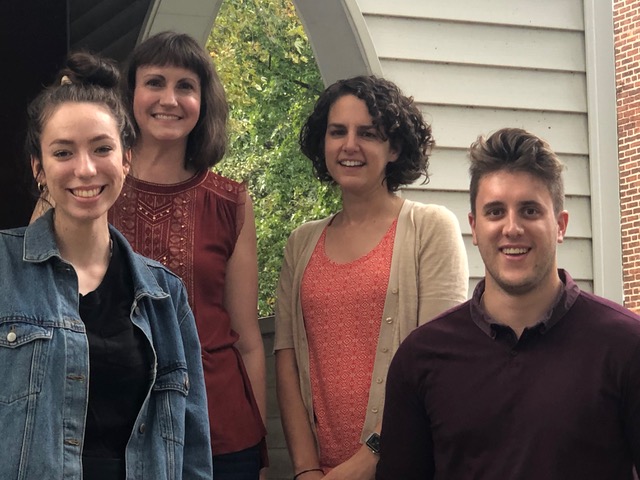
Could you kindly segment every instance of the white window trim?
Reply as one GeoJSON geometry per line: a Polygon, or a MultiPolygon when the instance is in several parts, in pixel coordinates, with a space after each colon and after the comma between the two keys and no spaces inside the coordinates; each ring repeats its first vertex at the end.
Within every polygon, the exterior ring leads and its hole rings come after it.
{"type": "Polygon", "coordinates": [[[584,0],[584,7],[588,118],[592,229],[593,289],[596,294],[622,304],[624,300],[620,210],[616,96],[613,18],[613,3],[601,0],[584,0]]]}

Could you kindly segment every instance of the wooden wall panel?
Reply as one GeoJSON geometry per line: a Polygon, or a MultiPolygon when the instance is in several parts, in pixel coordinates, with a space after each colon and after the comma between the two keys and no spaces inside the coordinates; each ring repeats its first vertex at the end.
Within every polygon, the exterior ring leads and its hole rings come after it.
{"type": "Polygon", "coordinates": [[[382,59],[403,58],[417,61],[434,62],[453,62],[462,64],[507,66],[519,68],[585,72],[584,44],[584,34],[580,31],[547,29],[543,30],[529,27],[517,27],[506,25],[461,23],[450,21],[396,17],[370,16],[367,20],[367,25],[374,41],[378,55],[382,59]]]}
{"type": "Polygon", "coordinates": [[[402,60],[381,60],[384,71],[389,72],[387,76],[403,86],[406,91],[415,92],[414,98],[422,103],[457,106],[461,105],[479,107],[581,113],[586,113],[586,79],[584,73],[517,69],[501,67],[418,62],[402,60]]]}
{"type": "MultiPolygon", "coordinates": [[[[435,138],[440,147],[466,149],[476,139],[479,134],[487,134],[501,128],[509,126],[525,128],[545,139],[557,154],[588,155],[588,143],[587,118],[586,114],[510,109],[479,108],[462,105],[451,106],[435,105],[423,105],[422,109],[425,116],[432,124],[435,138]]],[[[410,90],[405,89],[406,93],[413,94],[410,90]]],[[[389,76],[394,77],[390,72],[389,76]]]]}
{"type": "MultiPolygon", "coordinates": [[[[430,182],[425,186],[421,185],[422,179],[407,188],[422,188],[449,191],[467,191],[469,184],[469,178],[466,173],[470,164],[467,155],[468,149],[444,148],[439,146],[439,140],[436,136],[436,147],[430,161],[429,171],[430,175],[430,182]],[[451,172],[459,172],[453,176],[451,172]]],[[[590,196],[589,170],[588,157],[581,155],[559,155],[560,160],[565,164],[564,178],[566,195],[590,196]]]]}
{"type": "Polygon", "coordinates": [[[583,4],[581,0],[484,0],[480,1],[474,0],[443,1],[439,0],[397,0],[391,1],[369,0],[358,0],[361,10],[369,15],[402,16],[414,18],[427,18],[446,19],[460,22],[517,25],[546,28],[576,30],[581,31],[584,27],[583,4]]]}

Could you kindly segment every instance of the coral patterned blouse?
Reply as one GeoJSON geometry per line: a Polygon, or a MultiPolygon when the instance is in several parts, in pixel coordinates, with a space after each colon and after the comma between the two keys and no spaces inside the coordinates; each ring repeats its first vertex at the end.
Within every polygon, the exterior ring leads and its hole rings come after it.
{"type": "Polygon", "coordinates": [[[182,183],[167,185],[146,182],[127,176],[121,195],[109,213],[109,220],[128,240],[138,253],[161,262],[184,280],[195,318],[201,345],[210,421],[213,455],[240,451],[260,443],[266,433],[241,356],[234,346],[239,334],[232,330],[228,313],[223,305],[226,265],[233,251],[244,221],[244,204],[246,200],[246,191],[243,185],[209,171],[205,171],[182,183]]]}
{"type": "Polygon", "coordinates": [[[326,227],[320,237],[303,276],[301,287],[301,301],[309,347],[310,375],[320,457],[320,466],[327,472],[352,456],[360,447],[360,437],[365,418],[372,373],[384,304],[389,278],[397,219],[392,224],[378,245],[366,255],[349,263],[341,264],[333,262],[325,253],[326,227]]]}

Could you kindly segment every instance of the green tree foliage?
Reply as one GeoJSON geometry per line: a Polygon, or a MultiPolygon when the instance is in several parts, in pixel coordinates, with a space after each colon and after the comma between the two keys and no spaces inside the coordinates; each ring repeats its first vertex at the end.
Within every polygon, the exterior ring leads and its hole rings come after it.
{"type": "Polygon", "coordinates": [[[258,243],[259,278],[260,284],[259,311],[262,316],[273,314],[276,287],[287,237],[294,228],[309,220],[324,217],[340,208],[337,190],[314,179],[310,161],[299,152],[298,135],[301,126],[324,87],[307,38],[291,2],[287,0],[224,0],[207,45],[225,87],[230,107],[230,146],[226,157],[216,169],[224,175],[247,183],[254,202],[258,243]]]}

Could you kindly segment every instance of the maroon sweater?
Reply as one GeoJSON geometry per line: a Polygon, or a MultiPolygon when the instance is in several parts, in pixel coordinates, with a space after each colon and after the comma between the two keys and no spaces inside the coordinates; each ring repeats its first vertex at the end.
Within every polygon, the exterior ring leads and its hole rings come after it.
{"type": "Polygon", "coordinates": [[[472,299],[415,330],[401,345],[393,360],[389,371],[382,431],[382,452],[376,475],[377,480],[439,479],[444,480],[628,480],[632,478],[632,465],[640,466],[640,318],[617,304],[581,291],[567,273],[559,270],[566,288],[546,320],[524,331],[519,340],[510,328],[497,324],[484,314],[479,303],[485,282],[479,284],[472,299]]]}

